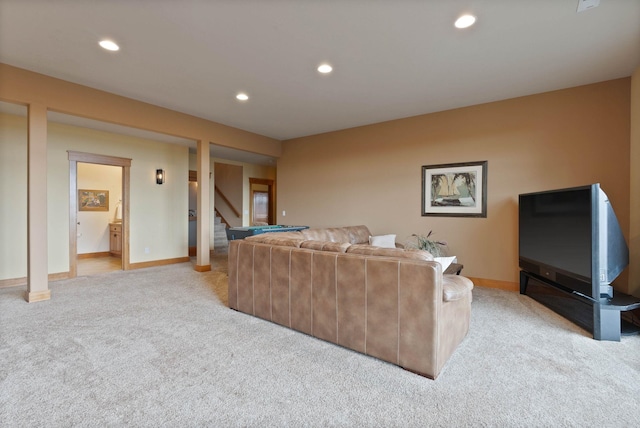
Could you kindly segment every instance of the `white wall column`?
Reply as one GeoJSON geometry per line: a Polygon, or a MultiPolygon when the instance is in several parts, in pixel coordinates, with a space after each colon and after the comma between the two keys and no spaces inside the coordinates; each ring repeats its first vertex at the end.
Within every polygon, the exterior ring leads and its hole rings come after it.
{"type": "Polygon", "coordinates": [[[50,291],[48,287],[48,250],[47,227],[47,107],[42,105],[30,104],[28,110],[28,180],[27,219],[28,243],[27,268],[27,291],[25,295],[26,302],[36,302],[50,299],[50,291]]]}
{"type": "Polygon", "coordinates": [[[211,270],[210,257],[210,182],[209,178],[210,168],[210,160],[209,139],[199,139],[197,146],[197,172],[198,176],[197,203],[197,252],[195,270],[201,272],[207,271],[211,270]]]}

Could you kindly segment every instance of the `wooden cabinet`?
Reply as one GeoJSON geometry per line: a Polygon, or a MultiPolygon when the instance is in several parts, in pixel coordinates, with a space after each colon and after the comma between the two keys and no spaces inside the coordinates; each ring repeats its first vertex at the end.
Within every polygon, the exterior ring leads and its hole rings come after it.
{"type": "Polygon", "coordinates": [[[109,223],[110,245],[110,254],[117,257],[121,257],[122,253],[122,223],[109,223]]]}

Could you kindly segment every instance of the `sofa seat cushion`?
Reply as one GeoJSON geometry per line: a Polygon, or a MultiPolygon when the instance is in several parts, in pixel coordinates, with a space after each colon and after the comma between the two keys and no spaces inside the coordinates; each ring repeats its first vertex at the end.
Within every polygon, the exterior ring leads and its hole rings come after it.
{"type": "Polygon", "coordinates": [[[300,248],[333,252],[345,253],[351,245],[350,243],[344,242],[320,241],[312,240],[303,241],[300,245],[300,248]]]}
{"type": "Polygon", "coordinates": [[[429,261],[433,261],[433,257],[428,251],[413,249],[391,248],[385,248],[362,244],[353,244],[347,249],[347,253],[354,254],[370,255],[379,256],[393,257],[429,261]]]}
{"type": "Polygon", "coordinates": [[[473,282],[465,277],[457,275],[443,275],[443,301],[447,302],[459,300],[468,295],[471,296],[471,291],[473,288],[473,282]]]}

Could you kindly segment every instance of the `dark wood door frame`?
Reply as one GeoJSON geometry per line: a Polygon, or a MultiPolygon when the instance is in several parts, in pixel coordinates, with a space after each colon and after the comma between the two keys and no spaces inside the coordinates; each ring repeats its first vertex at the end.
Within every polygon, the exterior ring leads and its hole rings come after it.
{"type": "Polygon", "coordinates": [[[269,224],[269,215],[270,205],[268,199],[268,192],[263,190],[259,190],[253,189],[251,192],[252,209],[251,218],[251,225],[257,225],[256,220],[260,222],[264,222],[269,224]],[[258,211],[258,208],[265,202],[266,199],[267,210],[262,213],[262,210],[258,211]],[[258,217],[258,212],[262,214],[266,215],[266,217],[258,217]],[[258,205],[256,204],[258,201],[258,205]]]}
{"type": "Polygon", "coordinates": [[[249,178],[250,186],[250,193],[251,209],[250,218],[253,218],[253,190],[252,186],[255,184],[260,185],[264,185],[268,186],[268,204],[269,202],[268,223],[270,224],[274,224],[276,218],[275,214],[276,210],[275,203],[275,191],[274,180],[269,179],[255,178],[249,178]]]}
{"type": "Polygon", "coordinates": [[[130,212],[129,208],[130,196],[130,173],[131,159],[102,155],[72,151],[68,151],[69,165],[69,277],[73,278],[77,276],[77,170],[77,162],[98,164],[110,166],[122,167],[122,260],[122,269],[126,270],[130,269],[129,245],[129,217],[130,212]]]}

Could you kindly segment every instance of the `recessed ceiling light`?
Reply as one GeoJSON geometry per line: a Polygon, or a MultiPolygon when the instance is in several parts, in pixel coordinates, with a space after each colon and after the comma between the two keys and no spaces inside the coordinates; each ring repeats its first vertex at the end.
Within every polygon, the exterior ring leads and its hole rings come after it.
{"type": "Polygon", "coordinates": [[[118,51],[120,48],[116,43],[110,40],[103,40],[99,42],[99,45],[103,48],[110,51],[118,51]]]}
{"type": "Polygon", "coordinates": [[[318,72],[325,74],[330,73],[333,69],[331,65],[324,63],[326,64],[322,64],[317,68],[318,72]]]}
{"type": "Polygon", "coordinates": [[[246,101],[250,98],[249,97],[246,93],[238,93],[236,96],[237,99],[241,101],[246,101]]]}
{"type": "Polygon", "coordinates": [[[474,24],[477,18],[471,15],[463,15],[456,20],[454,24],[456,28],[461,28],[459,29],[467,28],[474,24]]]}

